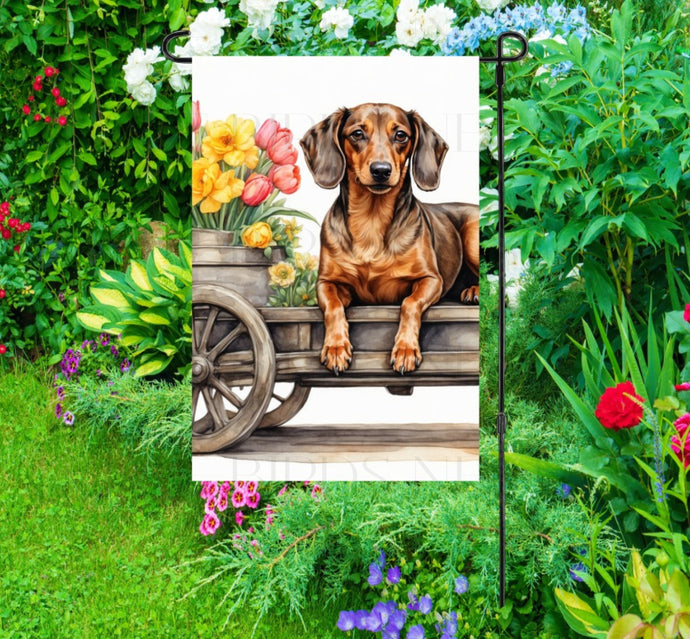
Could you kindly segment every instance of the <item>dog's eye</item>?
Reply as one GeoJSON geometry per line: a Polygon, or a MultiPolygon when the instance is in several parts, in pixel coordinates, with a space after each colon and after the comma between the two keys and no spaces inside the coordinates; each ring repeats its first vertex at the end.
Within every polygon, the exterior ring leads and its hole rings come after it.
{"type": "Polygon", "coordinates": [[[350,138],[354,141],[359,141],[363,140],[365,136],[363,131],[360,129],[356,129],[350,134],[350,138]]]}
{"type": "Polygon", "coordinates": [[[397,130],[395,134],[395,141],[402,143],[404,143],[408,141],[409,137],[407,133],[406,133],[402,130],[397,130]]]}

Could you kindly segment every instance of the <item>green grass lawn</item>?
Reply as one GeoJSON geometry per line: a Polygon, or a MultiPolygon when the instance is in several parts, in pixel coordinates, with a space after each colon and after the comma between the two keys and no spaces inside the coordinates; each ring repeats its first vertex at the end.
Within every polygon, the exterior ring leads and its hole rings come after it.
{"type": "MultiPolygon", "coordinates": [[[[198,485],[191,482],[188,456],[158,456],[148,461],[121,442],[116,432],[92,435],[77,422],[70,428],[56,421],[49,373],[24,364],[19,370],[0,375],[0,598],[0,637],[203,637],[219,635],[236,639],[249,639],[255,619],[248,617],[232,618],[222,633],[227,608],[219,605],[228,584],[210,585],[185,598],[199,580],[209,575],[205,566],[191,563],[214,541],[203,538],[197,530],[204,508],[198,496],[198,485]]],[[[335,628],[338,609],[325,611],[316,601],[304,613],[307,632],[300,622],[266,620],[272,629],[258,628],[255,637],[276,639],[323,638],[342,636],[335,628]]]]}

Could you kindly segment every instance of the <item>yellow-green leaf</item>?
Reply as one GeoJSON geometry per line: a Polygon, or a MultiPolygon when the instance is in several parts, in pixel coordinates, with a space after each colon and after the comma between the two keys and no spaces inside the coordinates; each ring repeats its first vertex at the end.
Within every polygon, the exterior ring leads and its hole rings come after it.
{"type": "Polygon", "coordinates": [[[115,289],[93,287],[90,289],[93,297],[101,304],[123,310],[129,310],[132,308],[129,302],[121,292],[115,289]]]}
{"type": "Polygon", "coordinates": [[[166,368],[172,359],[171,357],[165,358],[160,358],[156,357],[149,360],[147,362],[136,367],[135,372],[135,377],[140,377],[158,374],[166,368]]]}
{"type": "Polygon", "coordinates": [[[103,331],[103,325],[109,322],[110,320],[103,316],[91,313],[83,312],[77,312],[77,320],[86,328],[93,331],[103,331]]]}
{"type": "Polygon", "coordinates": [[[145,267],[138,262],[132,261],[130,265],[130,274],[135,283],[142,289],[149,291],[153,290],[152,286],[149,280],[145,267]]]}
{"type": "Polygon", "coordinates": [[[610,629],[605,639],[633,639],[639,636],[639,630],[643,629],[646,625],[641,618],[633,614],[626,614],[617,619],[610,629]]]}
{"type": "Polygon", "coordinates": [[[170,325],[171,323],[169,318],[164,315],[160,314],[153,310],[147,310],[140,313],[140,318],[146,322],[157,325],[170,325]]]}

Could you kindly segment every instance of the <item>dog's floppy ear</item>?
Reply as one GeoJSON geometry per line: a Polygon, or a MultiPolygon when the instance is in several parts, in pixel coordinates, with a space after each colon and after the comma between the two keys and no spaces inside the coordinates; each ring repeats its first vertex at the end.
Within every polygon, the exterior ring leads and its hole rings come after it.
{"type": "Polygon", "coordinates": [[[415,111],[409,111],[408,116],[415,133],[415,143],[412,152],[411,161],[412,174],[419,188],[425,191],[435,190],[439,185],[441,167],[448,148],[447,144],[439,134],[415,111]]]}
{"type": "Polygon", "coordinates": [[[344,178],[346,166],[345,157],[340,145],[339,136],[340,126],[348,110],[342,108],[308,130],[299,142],[303,151],[308,166],[317,184],[323,188],[330,189],[335,188],[344,178]]]}

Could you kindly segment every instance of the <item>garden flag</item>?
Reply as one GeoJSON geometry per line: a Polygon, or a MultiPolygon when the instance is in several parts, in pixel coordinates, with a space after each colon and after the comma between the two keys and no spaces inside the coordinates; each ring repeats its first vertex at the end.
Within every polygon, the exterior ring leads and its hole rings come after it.
{"type": "Polygon", "coordinates": [[[479,267],[478,58],[197,57],[193,62],[193,156],[192,173],[193,241],[193,424],[194,478],[243,477],[294,479],[319,467],[322,479],[478,479],[478,273],[479,267]]]}

